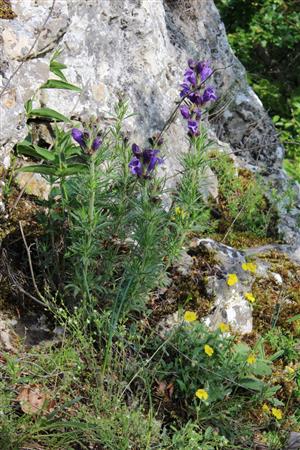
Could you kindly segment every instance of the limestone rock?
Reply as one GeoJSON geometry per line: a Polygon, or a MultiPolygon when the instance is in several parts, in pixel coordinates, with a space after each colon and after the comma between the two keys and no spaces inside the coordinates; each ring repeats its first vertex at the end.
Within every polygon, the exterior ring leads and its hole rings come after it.
{"type": "MultiPolygon", "coordinates": [[[[208,316],[204,321],[211,329],[216,329],[222,321],[231,325],[232,330],[244,334],[252,332],[252,309],[249,301],[245,299],[245,294],[251,292],[251,288],[255,278],[254,274],[248,271],[242,270],[242,264],[246,262],[244,254],[231,247],[219,243],[210,239],[200,239],[193,243],[193,249],[195,252],[196,244],[199,250],[205,250],[213,260],[215,275],[207,276],[206,291],[209,296],[214,299],[214,304],[212,310],[208,316]],[[238,282],[230,287],[227,283],[228,274],[234,274],[238,277],[238,282]]],[[[260,264],[256,263],[257,267],[260,264]]]]}

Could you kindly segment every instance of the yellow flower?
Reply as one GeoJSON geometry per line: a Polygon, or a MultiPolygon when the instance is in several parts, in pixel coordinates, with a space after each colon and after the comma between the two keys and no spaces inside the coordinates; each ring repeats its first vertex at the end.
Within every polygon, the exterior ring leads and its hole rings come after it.
{"type": "Polygon", "coordinates": [[[246,294],[245,292],[245,297],[249,302],[254,303],[256,300],[252,293],[248,292],[246,294]]]}
{"type": "Polygon", "coordinates": [[[238,278],[236,274],[228,274],[227,282],[228,286],[232,286],[236,284],[238,282],[238,278]]]}
{"type": "Polygon", "coordinates": [[[180,216],[183,220],[186,216],[186,212],[178,206],[176,206],[175,209],[175,214],[176,216],[180,216]]]}
{"type": "Polygon", "coordinates": [[[249,271],[253,273],[255,273],[257,268],[257,265],[254,263],[250,262],[248,263],[243,263],[242,265],[242,269],[245,271],[249,271]]]}
{"type": "Polygon", "coordinates": [[[222,333],[229,332],[230,330],[230,328],[228,324],[221,322],[218,327],[219,327],[219,328],[222,333]]]}
{"type": "Polygon", "coordinates": [[[270,409],[268,405],[264,403],[262,407],[262,411],[267,414],[271,413],[270,412],[270,409]]]}
{"type": "Polygon", "coordinates": [[[184,315],[184,320],[187,322],[192,322],[197,320],[197,314],[194,312],[190,311],[186,311],[184,315]]]}
{"type": "Polygon", "coordinates": [[[250,365],[254,364],[256,362],[256,358],[254,354],[250,354],[247,359],[247,363],[250,365]]]}
{"type": "Polygon", "coordinates": [[[204,351],[210,358],[213,355],[214,351],[214,350],[210,345],[206,344],[204,347],[204,351]]]}
{"type": "Polygon", "coordinates": [[[202,389],[198,389],[195,394],[195,396],[199,398],[201,400],[202,400],[206,401],[208,398],[208,394],[206,390],[202,389]]]}
{"type": "Polygon", "coordinates": [[[287,371],[289,375],[294,375],[295,371],[292,367],[288,366],[285,367],[286,373],[287,371]]]}
{"type": "Polygon", "coordinates": [[[272,408],[272,414],[277,420],[281,420],[283,417],[282,411],[280,409],[276,408],[272,408]]]}

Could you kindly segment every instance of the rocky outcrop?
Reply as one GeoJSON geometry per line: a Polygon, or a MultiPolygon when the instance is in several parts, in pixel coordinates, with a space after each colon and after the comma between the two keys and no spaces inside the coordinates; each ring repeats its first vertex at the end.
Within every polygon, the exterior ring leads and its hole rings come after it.
{"type": "MultiPolygon", "coordinates": [[[[142,143],[155,131],[161,129],[174,107],[174,103],[178,98],[178,88],[188,57],[211,61],[213,67],[220,69],[214,74],[212,82],[217,88],[221,99],[209,119],[209,127],[212,135],[230,144],[231,150],[237,154],[239,163],[255,171],[260,170],[282,189],[288,181],[281,169],[283,150],[277,139],[273,126],[260,101],[246,82],[245,71],[229,47],[224,27],[213,0],[202,0],[198,2],[190,0],[107,0],[100,2],[93,0],[79,1],[55,0],[27,0],[26,5],[20,0],[12,0],[12,8],[17,16],[12,20],[0,20],[2,40],[1,52],[0,95],[1,108],[0,159],[4,168],[8,167],[11,149],[17,141],[26,135],[23,110],[23,104],[48,77],[48,64],[52,51],[58,47],[62,49],[61,59],[68,67],[66,73],[69,80],[83,87],[81,95],[66,91],[54,92],[47,89],[36,97],[37,104],[45,104],[68,115],[86,117],[97,115],[103,123],[109,121],[108,116],[119,99],[129,99],[130,108],[137,114],[128,120],[127,126],[132,138],[142,143]]],[[[177,155],[186,149],[185,131],[179,116],[166,134],[167,172],[173,174],[178,168],[177,155]]],[[[290,243],[295,243],[298,238],[296,220],[299,211],[296,207],[287,217],[283,204],[282,211],[284,218],[281,223],[281,231],[290,243]]]]}

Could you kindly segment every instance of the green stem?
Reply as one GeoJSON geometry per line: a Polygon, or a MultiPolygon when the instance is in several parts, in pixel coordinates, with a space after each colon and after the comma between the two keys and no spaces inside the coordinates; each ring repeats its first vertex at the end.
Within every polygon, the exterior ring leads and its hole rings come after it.
{"type": "MultiPolygon", "coordinates": [[[[94,223],[95,201],[95,162],[94,155],[92,155],[90,161],[90,170],[89,174],[90,192],[89,200],[88,217],[87,242],[86,248],[88,253],[92,245],[93,236],[94,232],[94,223]]],[[[85,294],[85,298],[91,306],[92,300],[90,291],[90,287],[88,281],[88,274],[90,266],[90,259],[88,255],[85,255],[83,267],[83,278],[85,294]]]]}

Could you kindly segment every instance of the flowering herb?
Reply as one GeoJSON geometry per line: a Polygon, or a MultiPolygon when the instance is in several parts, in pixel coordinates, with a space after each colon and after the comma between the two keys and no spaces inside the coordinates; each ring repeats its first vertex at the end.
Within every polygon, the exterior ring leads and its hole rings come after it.
{"type": "Polygon", "coordinates": [[[195,392],[195,396],[201,400],[207,401],[205,400],[207,400],[209,396],[207,391],[204,389],[199,389],[195,392]]]}
{"type": "Polygon", "coordinates": [[[194,312],[190,311],[186,311],[184,315],[184,320],[187,322],[192,322],[197,320],[197,314],[194,312]]]}
{"type": "Polygon", "coordinates": [[[95,139],[91,138],[90,133],[86,131],[82,131],[77,128],[73,128],[71,132],[72,138],[79,144],[81,148],[89,154],[94,152],[98,150],[102,143],[101,137],[97,136],[94,138],[95,139]]]}
{"type": "Polygon", "coordinates": [[[225,333],[230,331],[230,326],[227,324],[223,322],[221,322],[218,327],[222,333],[225,333]]]}
{"type": "Polygon", "coordinates": [[[228,286],[232,286],[239,282],[237,275],[235,274],[228,274],[227,281],[228,286]]]}
{"type": "Polygon", "coordinates": [[[251,365],[255,364],[256,360],[256,358],[254,354],[250,354],[247,359],[247,362],[250,366],[251,365]]]}
{"type": "Polygon", "coordinates": [[[256,264],[251,262],[247,263],[243,263],[242,265],[242,269],[245,271],[248,271],[252,273],[255,273],[257,268],[256,264]]]}
{"type": "Polygon", "coordinates": [[[201,94],[201,89],[204,82],[211,76],[213,72],[208,62],[195,61],[190,59],[188,62],[188,68],[184,74],[184,79],[181,85],[180,97],[185,98],[185,104],[180,107],[180,111],[183,118],[188,121],[188,132],[189,136],[199,136],[199,123],[202,112],[199,107],[211,101],[215,101],[217,97],[216,93],[213,87],[208,85],[201,94]]]}
{"type": "Polygon", "coordinates": [[[283,417],[282,410],[277,408],[272,408],[272,414],[277,420],[281,420],[283,417]]]}
{"type": "Polygon", "coordinates": [[[245,297],[249,302],[254,303],[256,300],[252,293],[248,292],[246,294],[245,292],[245,297]]]}
{"type": "Polygon", "coordinates": [[[154,170],[156,166],[163,163],[163,159],[157,156],[160,150],[156,149],[147,149],[141,150],[137,144],[133,144],[132,147],[133,158],[131,160],[128,165],[132,174],[140,178],[149,178],[151,174],[154,170]]]}
{"type": "Polygon", "coordinates": [[[268,414],[270,414],[270,410],[269,406],[265,403],[262,405],[262,409],[263,413],[268,414]]]}
{"type": "Polygon", "coordinates": [[[207,356],[211,357],[213,355],[214,351],[214,350],[210,345],[206,344],[204,347],[204,352],[205,352],[207,356]]]}

